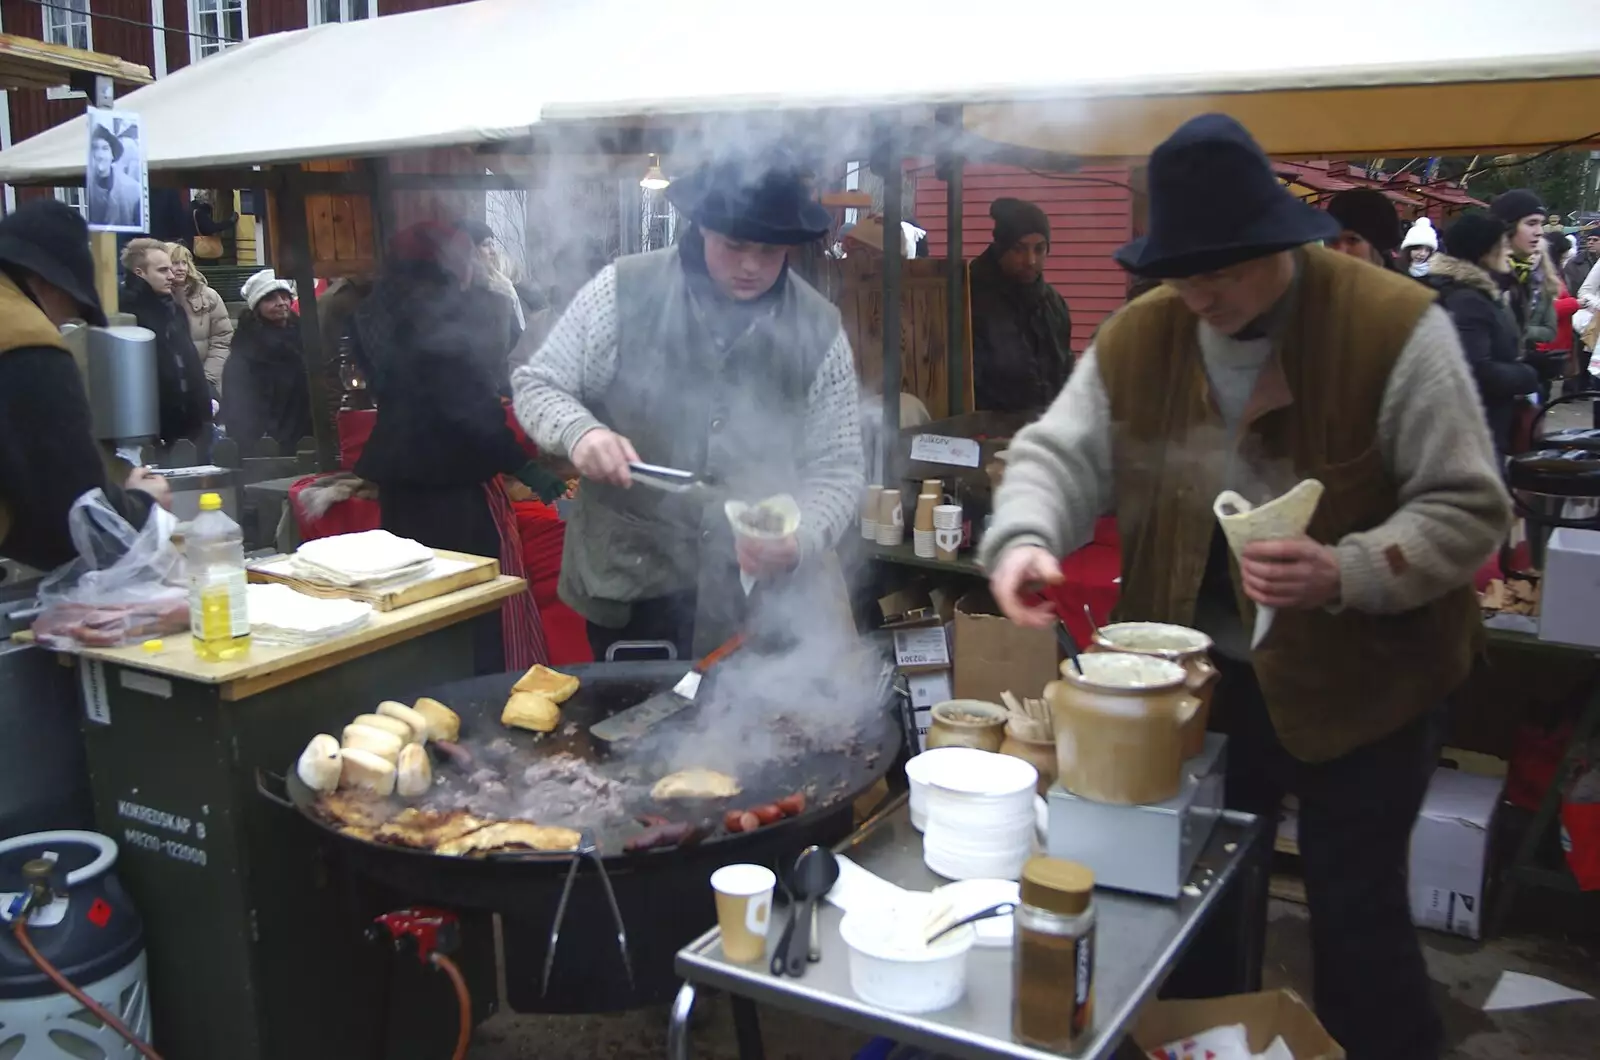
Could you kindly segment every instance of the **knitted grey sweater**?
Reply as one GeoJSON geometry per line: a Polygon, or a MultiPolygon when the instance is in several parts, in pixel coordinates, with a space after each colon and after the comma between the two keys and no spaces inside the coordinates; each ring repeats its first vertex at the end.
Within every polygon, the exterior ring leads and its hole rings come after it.
{"type": "MultiPolygon", "coordinates": [[[[584,434],[603,425],[585,404],[603,395],[616,374],[618,346],[616,269],[608,265],[583,287],[531,358],[512,372],[515,411],[524,428],[541,450],[568,455],[584,434]]],[[[849,343],[841,329],[820,366],[809,390],[803,433],[804,440],[796,461],[804,481],[798,500],[804,518],[797,536],[803,558],[831,550],[855,519],[865,477],[856,372],[849,343]]]]}
{"type": "MultiPolygon", "coordinates": [[[[1396,361],[1381,404],[1378,437],[1386,468],[1397,485],[1400,507],[1387,521],[1368,531],[1347,535],[1335,545],[1341,568],[1341,605],[1377,614],[1412,610],[1467,582],[1504,539],[1511,513],[1481,409],[1454,327],[1443,310],[1433,306],[1423,315],[1396,361]],[[1384,554],[1397,545],[1408,562],[1396,573],[1384,554]]],[[[1109,402],[1092,345],[1047,413],[1016,435],[990,527],[981,545],[981,559],[991,570],[1004,550],[1024,544],[1041,545],[1060,557],[1089,541],[1096,517],[1114,510],[1109,402]]],[[[1199,336],[1207,374],[1231,435],[1266,358],[1267,340],[1232,340],[1201,323],[1199,336]]],[[[1239,488],[1237,461],[1229,461],[1227,488],[1239,488]]]]}

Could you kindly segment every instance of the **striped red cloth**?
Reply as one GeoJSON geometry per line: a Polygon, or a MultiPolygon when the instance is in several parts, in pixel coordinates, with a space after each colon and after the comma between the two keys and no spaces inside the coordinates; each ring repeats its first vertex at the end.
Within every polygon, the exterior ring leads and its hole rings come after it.
{"type": "MultiPolygon", "coordinates": [[[[549,655],[541,619],[531,591],[526,591],[508,599],[502,604],[501,611],[507,671],[523,671],[538,663],[548,663],[549,655]]],[[[526,579],[521,540],[515,514],[503,484],[498,477],[483,485],[500,540],[500,561],[502,573],[526,579]]]]}

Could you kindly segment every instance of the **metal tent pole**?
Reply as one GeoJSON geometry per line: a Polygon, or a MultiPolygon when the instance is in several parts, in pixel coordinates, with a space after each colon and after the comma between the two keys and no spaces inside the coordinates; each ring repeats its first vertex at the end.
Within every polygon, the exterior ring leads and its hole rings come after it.
{"type": "Polygon", "coordinates": [[[903,266],[903,243],[902,222],[904,181],[901,132],[895,124],[888,124],[881,130],[880,155],[883,164],[877,167],[885,183],[883,230],[883,309],[882,370],[883,432],[881,441],[880,462],[881,480],[886,486],[893,481],[895,470],[892,466],[900,425],[900,396],[902,375],[901,346],[901,297],[903,266]]]}

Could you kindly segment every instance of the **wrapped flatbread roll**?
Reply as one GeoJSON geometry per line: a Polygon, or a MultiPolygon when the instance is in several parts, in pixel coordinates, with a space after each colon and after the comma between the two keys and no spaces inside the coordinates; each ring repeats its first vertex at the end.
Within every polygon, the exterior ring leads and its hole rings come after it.
{"type": "Polygon", "coordinates": [[[400,753],[396,771],[396,794],[407,798],[420,796],[427,793],[432,784],[431,764],[426,751],[421,744],[413,743],[403,748],[400,753]]]}
{"type": "Polygon", "coordinates": [[[342,745],[346,750],[354,748],[380,757],[391,763],[397,762],[400,751],[406,742],[392,733],[358,724],[344,726],[342,733],[342,745]]]}
{"type": "Polygon", "coordinates": [[[426,716],[407,705],[394,701],[383,701],[377,708],[377,713],[381,716],[389,717],[401,721],[412,728],[417,742],[423,742],[428,738],[429,722],[426,716]]]}
{"type": "MultiPolygon", "coordinates": [[[[1308,478],[1277,499],[1256,507],[1245,498],[1230,489],[1219,494],[1214,503],[1214,511],[1236,559],[1240,558],[1246,545],[1257,541],[1290,539],[1304,535],[1324,491],[1322,482],[1308,478]]],[[[1276,608],[1258,605],[1251,643],[1252,650],[1258,647],[1270,629],[1276,608]]]]}
{"type": "MultiPolygon", "coordinates": [[[[797,501],[790,494],[779,494],[754,503],[732,500],[726,501],[724,505],[725,514],[736,537],[773,541],[780,540],[796,533],[801,524],[802,514],[797,501]]],[[[756,577],[741,570],[740,577],[744,592],[748,595],[757,581],[756,577]]]]}
{"type": "Polygon", "coordinates": [[[353,790],[383,797],[391,795],[394,791],[397,774],[395,766],[389,761],[376,755],[358,748],[345,747],[341,753],[341,778],[339,784],[340,789],[353,790]]]}
{"type": "Polygon", "coordinates": [[[304,750],[297,763],[297,773],[302,782],[315,792],[331,792],[337,789],[342,771],[341,750],[338,740],[331,735],[321,734],[313,737],[304,750]]]}
{"type": "Polygon", "coordinates": [[[443,704],[431,698],[423,697],[415,702],[413,709],[427,720],[428,728],[428,738],[437,741],[456,741],[459,737],[461,722],[460,716],[443,704]]]}

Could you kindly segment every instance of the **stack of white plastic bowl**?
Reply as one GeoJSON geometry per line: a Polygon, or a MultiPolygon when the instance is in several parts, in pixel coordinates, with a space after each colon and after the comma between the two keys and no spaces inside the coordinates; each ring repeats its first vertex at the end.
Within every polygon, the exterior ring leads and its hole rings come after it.
{"type": "Polygon", "coordinates": [[[985,759],[994,756],[989,752],[972,748],[952,746],[930,749],[911,758],[905,766],[909,790],[909,811],[912,824],[918,832],[926,831],[927,797],[928,788],[934,777],[959,776],[965,767],[980,768],[985,759]]]}
{"type": "Polygon", "coordinates": [[[1038,774],[1034,766],[1013,756],[981,752],[958,759],[944,758],[935,761],[924,777],[926,818],[923,843],[924,863],[934,872],[949,879],[1016,879],[1035,848],[1035,837],[1040,829],[1042,804],[1035,792],[1038,774]]]}

